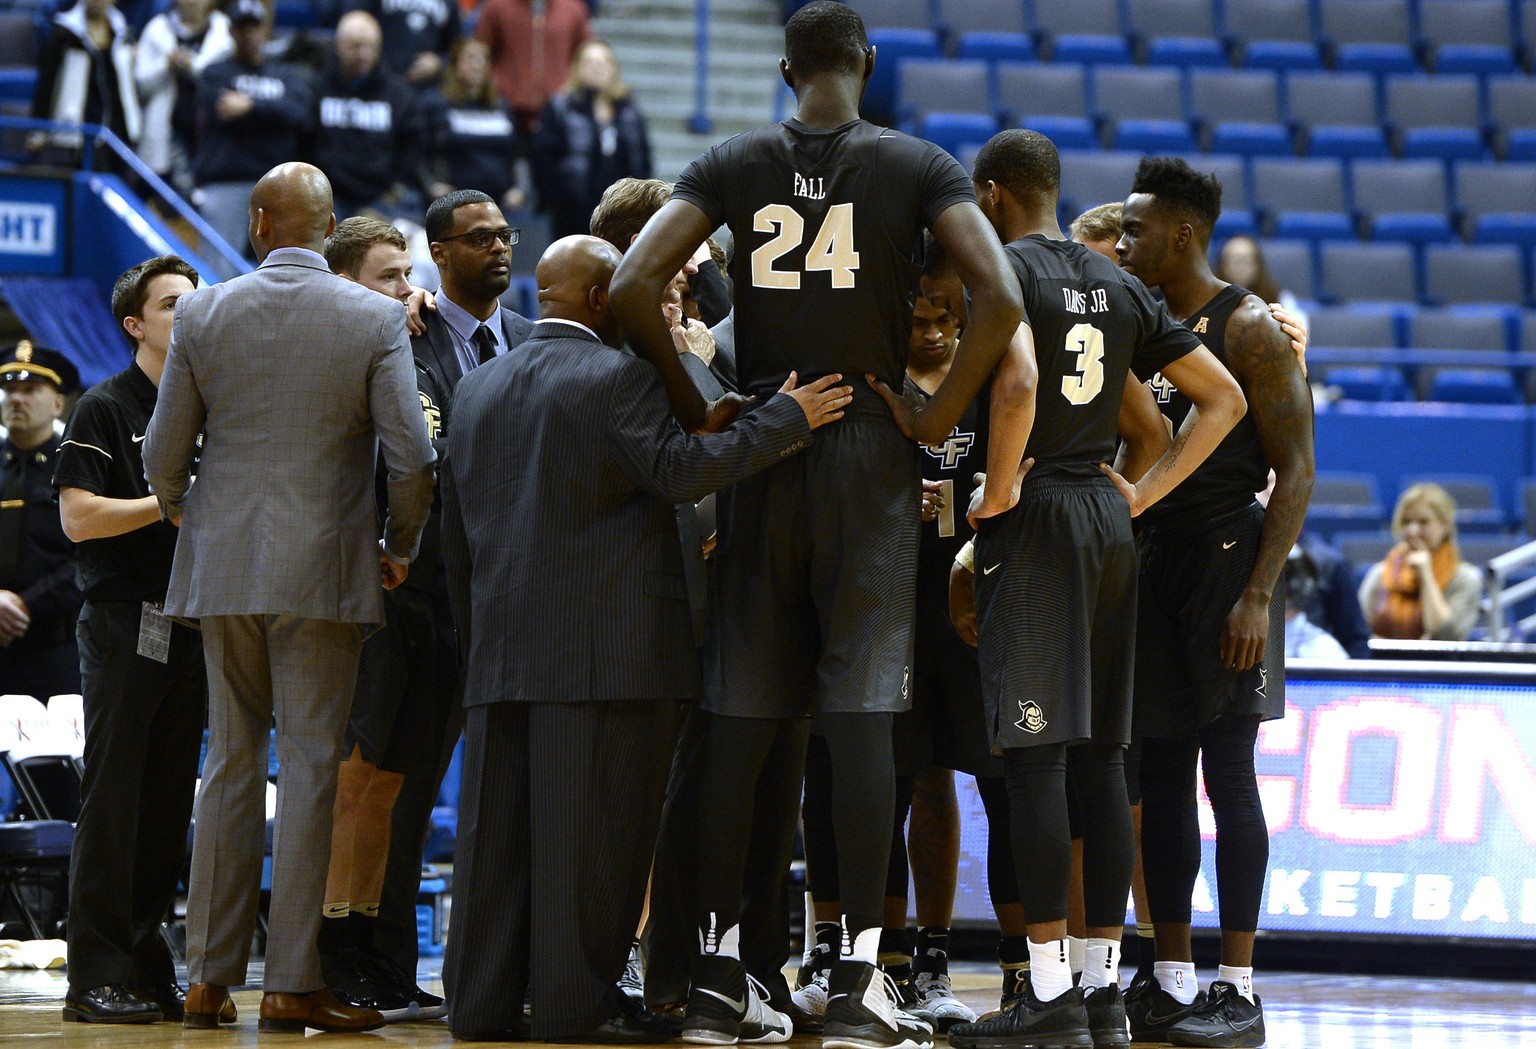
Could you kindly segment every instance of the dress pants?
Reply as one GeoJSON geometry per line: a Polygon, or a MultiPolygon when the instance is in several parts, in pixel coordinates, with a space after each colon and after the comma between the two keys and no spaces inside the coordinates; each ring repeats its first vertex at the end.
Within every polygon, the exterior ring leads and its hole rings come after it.
{"type": "Polygon", "coordinates": [[[138,600],[85,603],[78,624],[85,734],[81,813],[74,834],[69,886],[68,973],[71,988],[78,991],[120,982],[137,989],[157,989],[174,981],[174,963],[160,929],[176,893],[184,864],[206,708],[206,683],[201,635],[185,625],[173,624],[167,664],[137,654],[142,607],[138,600]]]}
{"type": "Polygon", "coordinates": [[[662,700],[499,704],[470,706],[466,718],[466,746],[455,875],[455,901],[443,973],[454,1035],[509,1029],[520,1018],[525,995],[531,1002],[531,1037],[544,1040],[580,1035],[608,1018],[642,907],[659,818],[676,702],[662,700]]]}
{"type": "MultiPolygon", "coordinates": [[[[789,931],[788,874],[793,855],[810,722],[807,718],[777,722],[778,737],[759,777],[745,876],[740,929],[740,950],[745,969],[765,985],[775,1009],[789,1006],[789,988],[782,971],[788,953],[789,931]]],[[[699,842],[696,803],[710,713],[690,704],[677,741],[667,787],[652,876],[650,916],[644,934],[646,1002],[654,1006],[687,1002],[692,965],[699,946],[694,903],[696,876],[694,852],[699,842]]]]}
{"type": "Polygon", "coordinates": [[[317,945],[332,832],[332,813],[345,727],[355,684],[363,634],[361,625],[278,615],[202,616],[209,689],[209,745],[198,802],[187,916],[189,981],[232,986],[243,985],[258,910],[264,839],[264,805],[269,729],[275,716],[279,771],[264,986],[268,992],[308,993],[324,987],[317,945]]]}

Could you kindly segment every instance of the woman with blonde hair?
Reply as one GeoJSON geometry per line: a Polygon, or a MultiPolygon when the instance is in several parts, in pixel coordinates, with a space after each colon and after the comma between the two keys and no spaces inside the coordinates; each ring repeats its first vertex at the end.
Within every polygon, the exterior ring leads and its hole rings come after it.
{"type": "Polygon", "coordinates": [[[1397,543],[1384,559],[1368,571],[1359,590],[1360,605],[1374,636],[1395,639],[1465,641],[1476,619],[1482,590],[1481,575],[1476,567],[1461,560],[1456,540],[1455,503],[1449,493],[1438,484],[1424,483],[1411,486],[1400,497],[1393,514],[1392,529],[1397,543]]]}
{"type": "Polygon", "coordinates": [[[591,215],[606,189],[621,178],[649,179],[651,175],[651,154],[644,118],[623,81],[612,49],[601,40],[591,39],[577,50],[566,87],[544,107],[532,147],[533,169],[541,207],[550,217],[554,237],[589,232],[591,215]]]}

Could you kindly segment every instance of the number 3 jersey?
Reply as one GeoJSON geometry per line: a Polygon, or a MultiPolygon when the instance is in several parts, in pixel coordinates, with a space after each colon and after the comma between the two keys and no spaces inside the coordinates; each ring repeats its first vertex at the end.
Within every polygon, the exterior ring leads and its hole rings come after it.
{"type": "Polygon", "coordinates": [[[1036,414],[1025,455],[1036,460],[1034,471],[1112,462],[1123,391],[1129,369],[1146,378],[1202,345],[1196,337],[1174,320],[1141,282],[1104,257],[1076,243],[1032,235],[1004,247],[1022,287],[1027,323],[1031,325],[1039,371],[1036,414]]]}
{"type": "Polygon", "coordinates": [[[713,224],[729,226],[735,243],[733,262],[737,361],[743,392],[765,394],[779,387],[794,369],[801,383],[835,371],[852,380],[858,398],[869,390],[861,377],[870,372],[898,390],[903,380],[922,233],[951,205],[976,201],[971,181],[957,162],[937,146],[860,120],[829,130],[812,128],[792,119],[733,137],[692,162],[676,186],[673,196],[701,208],[713,224]]]}

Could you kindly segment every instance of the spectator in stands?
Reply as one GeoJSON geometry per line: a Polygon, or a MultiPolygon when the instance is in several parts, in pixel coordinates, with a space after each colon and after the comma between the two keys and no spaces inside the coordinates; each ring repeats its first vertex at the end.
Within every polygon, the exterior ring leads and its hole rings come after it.
{"type": "Polygon", "coordinates": [[[1261,248],[1254,238],[1244,235],[1237,235],[1226,241],[1219,254],[1215,273],[1219,279],[1244,286],[1268,303],[1278,303],[1304,327],[1307,322],[1307,315],[1300,307],[1299,300],[1289,291],[1281,287],[1268,269],[1261,248]]]}
{"type": "Polygon", "coordinates": [[[594,38],[579,46],[566,86],[545,105],[533,146],[533,167],[541,208],[549,214],[555,238],[588,232],[591,214],[606,189],[620,178],[650,178],[651,160],[645,120],[621,78],[613,52],[607,44],[594,38]]]}
{"type": "Polygon", "coordinates": [[[440,86],[423,97],[424,122],[433,145],[430,166],[430,187],[433,198],[444,196],[458,189],[474,188],[494,198],[505,210],[518,210],[526,196],[516,184],[515,167],[518,151],[510,110],[497,94],[490,78],[490,51],[486,44],[477,38],[460,38],[450,51],[450,61],[440,86]]]}
{"type": "Polygon", "coordinates": [[[365,11],[352,11],[342,17],[336,29],[334,55],[317,81],[315,133],[311,153],[314,164],[325,172],[334,188],[336,217],[340,220],[368,209],[390,214],[408,205],[422,187],[423,141],[415,94],[405,82],[381,66],[383,39],[378,21],[365,11]]]}
{"type": "MultiPolygon", "coordinates": [[[[83,0],[55,15],[38,64],[38,75],[31,105],[31,117],[71,124],[88,123],[104,125],[130,146],[138,140],[141,128],[141,116],[133,76],[133,46],[127,22],[112,0],[83,0]]],[[[52,162],[72,161],[80,146],[79,133],[29,136],[28,145],[52,162]]]]}
{"type": "Polygon", "coordinates": [[[234,46],[233,57],[206,67],[198,81],[195,120],[200,135],[192,167],[201,213],[215,231],[237,251],[248,255],[249,199],[255,183],[265,172],[297,155],[300,139],[311,124],[311,92],[307,76],[296,67],[267,61],[263,50],[270,36],[270,20],[263,0],[236,0],[229,10],[234,46]]]}
{"type": "Polygon", "coordinates": [[[1312,623],[1325,630],[1341,644],[1350,658],[1361,659],[1372,658],[1369,646],[1370,631],[1362,614],[1357,594],[1355,569],[1344,555],[1315,532],[1304,530],[1298,542],[1316,569],[1317,587],[1305,610],[1312,623]]]}
{"type": "Polygon", "coordinates": [[[83,600],[76,582],[76,550],[62,529],[52,478],[62,438],[54,425],[64,413],[66,395],[78,387],[78,374],[73,364],[61,354],[24,339],[0,350],[0,416],[8,432],[0,450],[0,691],[36,696],[46,703],[51,696],[80,692],[80,672],[75,625],[83,600]]]}
{"type": "Polygon", "coordinates": [[[178,0],[173,8],[154,16],[145,27],[136,52],[134,73],[143,108],[143,127],[137,152],[147,165],[185,194],[191,190],[190,170],[192,146],[195,139],[196,88],[198,76],[211,64],[227,59],[235,49],[228,16],[214,8],[213,0],[178,0]]]}
{"type": "Polygon", "coordinates": [[[1368,570],[1359,589],[1359,601],[1374,636],[1385,638],[1465,641],[1476,619],[1482,592],[1481,576],[1476,567],[1461,561],[1456,539],[1455,504],[1448,492],[1437,484],[1428,483],[1411,486],[1400,496],[1393,515],[1392,530],[1397,542],[1384,560],[1368,570]]]}
{"type": "Polygon", "coordinates": [[[180,258],[170,254],[142,262],[119,277],[111,295],[113,312],[135,352],[132,364],[84,394],[72,415],[52,481],[59,490],[62,525],[79,545],[79,577],[87,598],[78,623],[85,731],[82,806],[73,841],[68,928],[68,978],[63,1017],[83,1022],[118,1023],[184,1019],[184,992],[177,982],[173,957],[161,932],[183,871],[207,704],[202,639],[197,631],[162,614],[178,532],[162,515],[144,477],[142,449],[169,345],[176,301],[194,289],[198,273],[180,258]]]}
{"type": "Polygon", "coordinates": [[[1319,571],[1300,543],[1292,547],[1285,570],[1286,602],[1285,639],[1285,659],[1345,660],[1349,657],[1342,645],[1325,629],[1309,620],[1306,610],[1315,598],[1319,583],[1319,571]]]}
{"type": "Polygon", "coordinates": [[[383,33],[383,65],[417,87],[426,87],[436,82],[444,67],[444,58],[462,33],[458,0],[349,0],[344,9],[366,11],[378,21],[383,33]]]}
{"type": "Polygon", "coordinates": [[[490,47],[495,87],[514,112],[520,133],[529,134],[536,128],[538,117],[546,102],[564,85],[580,45],[591,35],[588,7],[580,0],[485,0],[475,34],[490,47]]]}

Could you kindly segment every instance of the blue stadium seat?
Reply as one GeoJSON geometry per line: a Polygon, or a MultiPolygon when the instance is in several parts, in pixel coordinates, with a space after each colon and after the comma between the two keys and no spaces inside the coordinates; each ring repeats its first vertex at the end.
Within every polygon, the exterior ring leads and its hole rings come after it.
{"type": "Polygon", "coordinates": [[[1382,124],[1376,79],[1366,73],[1348,73],[1292,72],[1285,79],[1286,118],[1299,128],[1306,129],[1318,126],[1351,126],[1378,127],[1382,124]]]}
{"type": "Polygon", "coordinates": [[[869,29],[867,35],[870,43],[877,51],[877,60],[862,101],[861,110],[865,115],[878,120],[893,121],[895,114],[896,91],[900,64],[903,59],[937,59],[942,57],[938,35],[930,29],[869,29]]]}
{"type": "Polygon", "coordinates": [[[1536,210],[1536,164],[1465,162],[1453,165],[1454,207],[1463,215],[1466,233],[1473,234],[1477,219],[1486,214],[1502,214],[1518,208],[1521,202],[1527,202],[1527,210],[1536,210]]]}
{"type": "Polygon", "coordinates": [[[1410,129],[1439,128],[1460,128],[1481,130],[1484,123],[1481,88],[1478,77],[1467,74],[1451,74],[1435,75],[1417,73],[1409,75],[1389,76],[1383,82],[1384,120],[1400,134],[1410,129]]]}
{"type": "Polygon", "coordinates": [[[1087,99],[1086,77],[1082,67],[1039,64],[1007,64],[996,65],[994,72],[996,99],[999,110],[1016,120],[1025,115],[1078,117],[1087,119],[1091,114],[1087,99]]]}
{"type": "Polygon", "coordinates": [[[1209,0],[1128,0],[1126,7],[1126,28],[1129,35],[1143,43],[1147,64],[1169,65],[1187,68],[1222,66],[1228,65],[1225,48],[1217,37],[1213,3],[1209,0]]]}
{"type": "Polygon", "coordinates": [[[1471,246],[1432,245],[1425,248],[1425,301],[1430,304],[1481,303],[1517,305],[1526,299],[1522,254],[1517,247],[1510,245],[1471,246]]]}
{"type": "Polygon", "coordinates": [[[1101,144],[1094,124],[1089,118],[1081,117],[1046,116],[1025,115],[1017,120],[1017,126],[1036,131],[1050,139],[1058,150],[1090,150],[1099,148],[1101,144]]]}
{"type": "Polygon", "coordinates": [[[1446,168],[1434,160],[1384,161],[1361,160],[1350,164],[1351,197],[1354,210],[1367,217],[1386,212],[1428,212],[1444,214],[1450,210],[1446,168]]]}
{"type": "Polygon", "coordinates": [[[1344,177],[1344,166],[1340,161],[1330,158],[1299,159],[1279,158],[1254,158],[1250,166],[1251,198],[1255,206],[1270,213],[1311,210],[1344,212],[1348,207],[1344,177]]]}
{"type": "Polygon", "coordinates": [[[918,132],[921,137],[936,144],[958,158],[966,145],[983,145],[1000,130],[997,119],[989,114],[963,113],[931,113],[922,119],[918,132]]]}
{"type": "Polygon", "coordinates": [[[1411,302],[1417,298],[1416,264],[1413,249],[1405,244],[1364,243],[1340,241],[1322,243],[1319,247],[1319,266],[1323,296],[1329,301],[1342,302],[1376,301],[1411,302]]]}
{"type": "Polygon", "coordinates": [[[1510,132],[1506,139],[1504,149],[1504,160],[1518,162],[1527,162],[1536,161],[1536,129],[1521,129],[1510,132]]]}
{"type": "Polygon", "coordinates": [[[1412,399],[1411,390],[1401,369],[1394,366],[1349,366],[1328,368],[1326,375],[1326,384],[1339,388],[1341,397],[1351,400],[1370,401],[1403,401],[1412,399]]]}
{"type": "Polygon", "coordinates": [[[1510,349],[1514,325],[1509,322],[1513,319],[1502,309],[1474,305],[1444,308],[1422,308],[1412,311],[1408,317],[1408,344],[1411,348],[1434,350],[1466,350],[1500,352],[1510,349]]]}
{"type": "Polygon", "coordinates": [[[1241,48],[1239,65],[1245,69],[1265,69],[1278,72],[1323,71],[1324,64],[1321,52],[1315,44],[1308,41],[1268,40],[1253,40],[1241,48]]]}
{"type": "Polygon", "coordinates": [[[1431,158],[1443,161],[1479,160],[1489,158],[1489,149],[1481,133],[1476,128],[1442,127],[1406,129],[1402,134],[1401,154],[1404,159],[1431,158]]]}
{"type": "Polygon", "coordinates": [[[932,29],[933,11],[929,0],[856,0],[852,5],[870,30],[906,29],[927,31],[932,29]]]}
{"type": "MultiPolygon", "coordinates": [[[[1027,27],[1022,0],[938,0],[937,9],[938,28],[951,40],[961,40],[969,34],[993,34],[1004,35],[1025,34],[1027,27]]],[[[1030,58],[1034,53],[1033,42],[1030,43],[1030,58]]]]}
{"type": "Polygon", "coordinates": [[[1089,66],[1130,66],[1134,60],[1128,41],[1123,37],[1086,34],[1067,34],[1052,39],[1051,59],[1055,62],[1079,64],[1089,66]]]}
{"type": "Polygon", "coordinates": [[[1189,124],[1182,120],[1142,119],[1123,120],[1114,127],[1112,148],[1154,155],[1195,152],[1198,146],[1189,124]]]}
{"type": "Polygon", "coordinates": [[[1443,368],[1435,375],[1431,389],[1431,400],[1447,402],[1490,404],[1522,404],[1523,397],[1508,369],[1468,368],[1443,368]]]}
{"type": "Polygon", "coordinates": [[[1314,244],[1329,241],[1354,241],[1358,240],[1355,220],[1350,214],[1343,212],[1288,211],[1275,214],[1273,224],[1273,234],[1276,238],[1302,240],[1314,244]]]}
{"type": "Polygon", "coordinates": [[[1407,45],[1361,43],[1340,45],[1335,51],[1334,68],[1341,72],[1361,72],[1379,76],[1393,74],[1412,73],[1420,69],[1416,56],[1407,45]]]}
{"type": "Polygon", "coordinates": [[[1186,115],[1190,120],[1209,125],[1227,122],[1242,123],[1279,124],[1282,120],[1278,75],[1268,70],[1192,70],[1188,76],[1189,101],[1186,115]]]}
{"type": "Polygon", "coordinates": [[[1143,67],[1102,67],[1092,72],[1094,113],[1101,121],[1116,122],[1131,119],[1183,120],[1185,114],[1182,73],[1175,69],[1143,67]]]}
{"type": "Polygon", "coordinates": [[[1050,37],[1065,35],[1106,35],[1123,37],[1125,33],[1119,0],[1032,0],[1027,13],[1032,19],[1029,28],[1035,33],[1050,37]]]}
{"type": "Polygon", "coordinates": [[[1385,132],[1378,126],[1338,126],[1320,125],[1311,128],[1307,143],[1307,154],[1314,157],[1331,157],[1343,159],[1389,159],[1390,151],[1385,132]]]}
{"type": "Polygon", "coordinates": [[[1257,238],[1261,231],[1257,216],[1251,211],[1245,209],[1229,208],[1224,206],[1213,227],[1213,242],[1241,235],[1257,238]]]}
{"type": "Polygon", "coordinates": [[[1515,38],[1511,21],[1512,5],[1506,0],[1419,0],[1418,25],[1420,47],[1428,56],[1432,68],[1440,72],[1468,72],[1485,74],[1502,71],[1516,72],[1513,42],[1515,38]]]}
{"type": "MultiPolygon", "coordinates": [[[[1536,248],[1536,213],[1530,212],[1515,213],[1492,213],[1483,215],[1476,220],[1472,242],[1479,245],[1512,244],[1527,250],[1536,248]]],[[[1532,206],[1536,208],[1536,200],[1531,200],[1532,206]]]]}
{"type": "Polygon", "coordinates": [[[1515,131],[1536,129],[1536,78],[1517,75],[1513,76],[1490,77],[1486,82],[1487,121],[1499,135],[1507,135],[1515,131]]]}
{"type": "Polygon", "coordinates": [[[1384,242],[1404,242],[1414,244],[1449,243],[1456,239],[1448,215],[1441,213],[1419,212],[1384,212],[1376,215],[1372,223],[1372,236],[1374,240],[1384,242]]]}
{"type": "Polygon", "coordinates": [[[1288,41],[1312,44],[1316,38],[1313,26],[1312,7],[1309,0],[1225,0],[1223,12],[1225,33],[1234,44],[1246,44],[1257,41],[1288,41]]]}
{"type": "Polygon", "coordinates": [[[1214,151],[1234,153],[1244,156],[1291,156],[1295,153],[1291,133],[1284,125],[1257,123],[1220,123],[1212,127],[1208,147],[1214,151]]]}
{"type": "Polygon", "coordinates": [[[1443,74],[1466,73],[1484,76],[1519,73],[1519,66],[1513,52],[1508,46],[1463,44],[1441,46],[1435,53],[1434,71],[1443,74]]]}
{"type": "Polygon", "coordinates": [[[1316,275],[1316,262],[1312,243],[1304,240],[1278,239],[1262,239],[1260,245],[1267,268],[1281,289],[1304,301],[1315,299],[1316,275]]]}
{"type": "Polygon", "coordinates": [[[930,112],[967,113],[993,115],[994,109],[991,97],[990,73],[986,63],[978,60],[924,59],[909,58],[899,62],[896,111],[902,121],[918,121],[930,112]]]}
{"type": "Polygon", "coordinates": [[[1229,64],[1226,51],[1220,41],[1210,38],[1160,37],[1149,42],[1146,51],[1146,64],[1154,66],[1168,66],[1188,69],[1203,68],[1226,68],[1229,64]]]}
{"type": "Polygon", "coordinates": [[[1309,315],[1311,344],[1319,347],[1346,348],[1389,349],[1400,346],[1399,314],[1392,309],[1375,307],[1367,308],[1352,306],[1323,306],[1313,309],[1309,315]]]}
{"type": "Polygon", "coordinates": [[[1033,62],[1037,57],[1033,38],[1023,33],[979,31],[963,33],[959,38],[956,51],[956,57],[963,60],[982,60],[992,64],[1003,62],[1033,62]]]}
{"type": "Polygon", "coordinates": [[[1105,151],[1062,151],[1061,157],[1062,191],[1070,198],[1075,213],[1110,201],[1123,201],[1129,194],[1142,155],[1136,153],[1105,151]]]}
{"type": "Polygon", "coordinates": [[[1399,70],[1410,71],[1419,67],[1412,47],[1411,16],[1408,0],[1321,0],[1318,12],[1319,37],[1335,54],[1335,68],[1379,73],[1399,70]]]}

